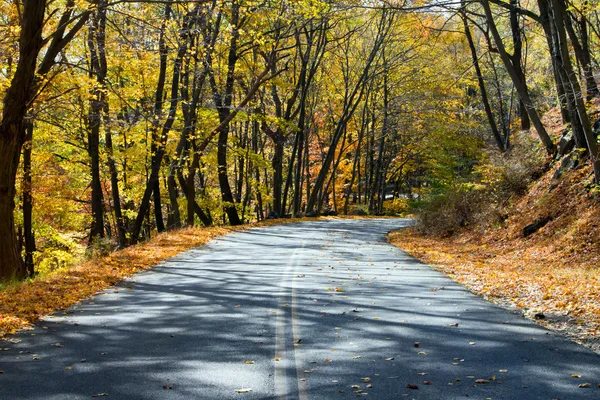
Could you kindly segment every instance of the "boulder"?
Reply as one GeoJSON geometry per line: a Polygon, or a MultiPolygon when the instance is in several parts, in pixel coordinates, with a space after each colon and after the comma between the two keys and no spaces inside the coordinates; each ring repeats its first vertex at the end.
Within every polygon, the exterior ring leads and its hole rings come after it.
{"type": "Polygon", "coordinates": [[[523,230],[523,234],[525,238],[535,233],[550,222],[552,219],[551,215],[546,217],[540,218],[539,218],[531,224],[527,225],[523,230]]]}
{"type": "Polygon", "coordinates": [[[567,154],[571,152],[575,147],[575,142],[572,131],[570,129],[566,129],[562,134],[558,143],[558,154],[562,156],[567,154]]]}
{"type": "Polygon", "coordinates": [[[273,211],[269,212],[269,213],[267,217],[267,219],[278,219],[279,217],[277,213],[273,211]]]}

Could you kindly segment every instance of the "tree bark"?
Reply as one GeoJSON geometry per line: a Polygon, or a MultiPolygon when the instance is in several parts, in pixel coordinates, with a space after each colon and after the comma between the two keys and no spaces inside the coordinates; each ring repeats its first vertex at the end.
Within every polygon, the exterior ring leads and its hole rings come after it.
{"type": "Polygon", "coordinates": [[[479,86],[482,103],[494,138],[498,147],[501,152],[505,152],[505,146],[497,126],[489,101],[483,75],[479,64],[479,60],[476,49],[467,20],[466,13],[466,5],[463,3],[461,11],[465,34],[470,50],[479,86]]]}
{"type": "Polygon", "coordinates": [[[25,269],[28,277],[33,277],[35,273],[33,255],[36,250],[34,233],[33,228],[33,214],[32,177],[32,168],[31,161],[33,141],[33,135],[34,127],[33,123],[30,119],[26,125],[23,152],[23,181],[22,185],[23,199],[23,233],[25,245],[25,269]]]}
{"type": "Polygon", "coordinates": [[[485,12],[487,23],[501,58],[511,78],[520,99],[524,104],[530,119],[534,126],[540,138],[548,153],[551,154],[555,152],[555,146],[552,140],[546,131],[535,108],[526,84],[522,82],[505,48],[500,35],[495,24],[489,3],[489,0],[480,0],[485,12]]]}

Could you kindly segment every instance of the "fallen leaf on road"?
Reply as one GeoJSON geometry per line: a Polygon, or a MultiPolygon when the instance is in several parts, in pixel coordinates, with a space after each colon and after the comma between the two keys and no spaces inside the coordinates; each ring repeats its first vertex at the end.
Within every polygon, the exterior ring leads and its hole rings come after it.
{"type": "Polygon", "coordinates": [[[108,396],[108,393],[100,393],[92,395],[93,398],[101,397],[105,397],[108,396]]]}
{"type": "Polygon", "coordinates": [[[366,383],[371,381],[371,378],[369,377],[365,377],[361,378],[361,381],[366,382],[366,383]]]}
{"type": "Polygon", "coordinates": [[[577,386],[580,388],[590,388],[591,386],[591,384],[589,383],[582,383],[577,386]]]}
{"type": "Polygon", "coordinates": [[[408,384],[407,386],[406,384],[406,388],[410,389],[417,390],[419,389],[417,385],[412,384],[408,384]]]}
{"type": "Polygon", "coordinates": [[[244,388],[242,389],[236,389],[235,392],[240,393],[247,393],[253,390],[249,388],[244,388]]]}
{"type": "Polygon", "coordinates": [[[574,378],[581,378],[581,375],[579,374],[571,374],[571,376],[569,377],[574,378]]]}
{"type": "Polygon", "coordinates": [[[244,364],[249,364],[247,365],[255,364],[255,362],[253,361],[244,360],[244,362],[243,360],[244,364]]]}
{"type": "Polygon", "coordinates": [[[390,361],[394,360],[394,357],[390,357],[385,359],[386,361],[390,361]]]}
{"type": "Polygon", "coordinates": [[[479,379],[475,380],[475,383],[480,384],[484,384],[489,383],[489,380],[487,379],[479,379]]]}
{"type": "Polygon", "coordinates": [[[69,366],[65,367],[65,370],[71,370],[74,368],[72,366],[69,366]]]}

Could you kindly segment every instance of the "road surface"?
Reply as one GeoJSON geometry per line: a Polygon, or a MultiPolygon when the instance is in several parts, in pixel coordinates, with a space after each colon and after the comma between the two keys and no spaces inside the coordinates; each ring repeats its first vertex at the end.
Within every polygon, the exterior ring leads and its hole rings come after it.
{"type": "Polygon", "coordinates": [[[58,400],[98,398],[119,399],[288,399],[311,400],[368,398],[372,400],[417,399],[600,399],[600,357],[524,319],[484,301],[386,242],[386,232],[410,224],[403,219],[311,221],[234,233],[180,255],[40,323],[34,330],[12,337],[12,342],[0,342],[0,398],[58,400]]]}

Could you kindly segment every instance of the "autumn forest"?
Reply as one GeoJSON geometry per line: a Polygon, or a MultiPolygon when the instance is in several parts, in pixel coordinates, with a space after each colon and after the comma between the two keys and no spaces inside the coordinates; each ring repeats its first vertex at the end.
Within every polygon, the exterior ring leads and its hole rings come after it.
{"type": "MultiPolygon", "coordinates": [[[[0,2],[0,94],[3,98],[0,145],[0,277],[6,279],[32,277],[80,262],[85,253],[105,254],[185,226],[237,225],[268,219],[330,215],[420,215],[424,225],[450,232],[455,228],[440,226],[439,211],[450,207],[439,199],[474,190],[493,181],[505,191],[488,202],[501,205],[530,182],[545,160],[578,149],[578,157],[594,171],[584,179],[593,195],[600,173],[595,99],[599,96],[596,51],[600,43],[597,4],[587,0],[376,1],[262,0],[131,1],[27,0],[0,2]],[[543,115],[553,109],[561,121],[548,122],[543,115]],[[516,176],[504,176],[513,165],[523,166],[516,176]],[[563,138],[555,126],[569,126],[563,138]]],[[[463,226],[475,209],[454,204],[452,223],[463,226]]]]}

